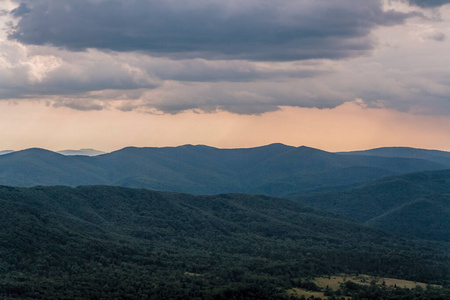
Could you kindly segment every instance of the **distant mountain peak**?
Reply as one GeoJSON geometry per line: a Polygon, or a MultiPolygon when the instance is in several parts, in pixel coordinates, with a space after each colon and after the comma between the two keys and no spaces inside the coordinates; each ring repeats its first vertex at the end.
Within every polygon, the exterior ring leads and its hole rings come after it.
{"type": "Polygon", "coordinates": [[[17,151],[14,152],[16,153],[50,153],[59,154],[57,153],[43,148],[33,147],[34,148],[29,148],[17,151]]]}
{"type": "Polygon", "coordinates": [[[83,148],[79,150],[65,150],[59,151],[56,153],[62,154],[68,156],[80,155],[85,156],[95,156],[103,154],[107,153],[106,152],[89,148],[83,148]]]}
{"type": "Polygon", "coordinates": [[[282,143],[270,143],[272,144],[268,144],[267,146],[276,147],[291,147],[287,145],[282,143]]]}
{"type": "Polygon", "coordinates": [[[384,147],[381,147],[363,150],[347,151],[338,152],[336,153],[345,154],[366,154],[368,155],[374,153],[387,154],[396,153],[413,153],[418,152],[427,153],[425,152],[432,153],[437,153],[446,154],[450,155],[450,152],[439,150],[410,147],[402,146],[388,146],[384,147]]]}
{"type": "Polygon", "coordinates": [[[406,158],[423,159],[445,165],[450,167],[450,152],[435,150],[424,149],[408,147],[382,147],[366,150],[355,151],[345,152],[338,152],[338,154],[347,155],[372,156],[387,157],[406,158]]]}
{"type": "Polygon", "coordinates": [[[183,145],[176,147],[173,148],[189,148],[206,149],[217,149],[217,148],[210,146],[202,144],[196,144],[198,145],[190,144],[187,144],[183,145]]]}
{"type": "Polygon", "coordinates": [[[293,148],[295,147],[291,146],[281,143],[272,143],[270,144],[261,146],[246,148],[239,148],[242,149],[277,149],[286,149],[293,148]]]}
{"type": "Polygon", "coordinates": [[[334,153],[319,149],[307,146],[301,145],[303,146],[296,147],[296,150],[305,153],[311,153],[309,154],[316,153],[320,153],[324,154],[333,155],[334,153]]]}
{"type": "Polygon", "coordinates": [[[296,148],[299,149],[310,150],[325,151],[320,149],[319,149],[303,145],[296,148]]]}
{"type": "Polygon", "coordinates": [[[1,150],[0,153],[0,155],[8,154],[14,152],[14,150],[1,150]]]}

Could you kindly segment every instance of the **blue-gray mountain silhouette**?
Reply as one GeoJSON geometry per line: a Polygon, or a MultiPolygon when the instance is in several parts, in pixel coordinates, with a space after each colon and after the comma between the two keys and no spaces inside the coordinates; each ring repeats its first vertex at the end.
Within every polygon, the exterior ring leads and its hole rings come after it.
{"type": "Polygon", "coordinates": [[[388,157],[361,155],[338,154],[307,147],[294,147],[281,144],[272,144],[261,147],[242,149],[218,149],[213,147],[188,145],[177,147],[153,148],[143,148],[129,147],[110,153],[93,157],[81,156],[66,156],[46,150],[33,148],[0,156],[0,184],[16,186],[57,185],[113,185],[200,194],[212,194],[233,192],[274,195],[284,195],[294,192],[329,186],[347,185],[388,176],[427,170],[438,170],[450,167],[450,163],[432,161],[420,158],[388,157]]]}

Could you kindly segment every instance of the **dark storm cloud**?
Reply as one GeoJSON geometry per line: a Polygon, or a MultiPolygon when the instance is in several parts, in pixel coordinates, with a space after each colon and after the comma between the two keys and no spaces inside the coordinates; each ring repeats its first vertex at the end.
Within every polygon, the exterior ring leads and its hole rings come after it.
{"type": "Polygon", "coordinates": [[[156,93],[151,92],[144,94],[138,101],[129,101],[121,105],[119,109],[126,111],[143,109],[165,113],[174,114],[191,109],[207,113],[222,110],[238,114],[260,114],[277,110],[282,106],[286,106],[326,108],[333,108],[349,100],[354,98],[352,93],[342,92],[328,89],[330,82],[322,83],[311,78],[300,81],[294,79],[274,82],[247,82],[243,83],[229,82],[186,83],[174,82],[162,86],[156,93]]]}
{"type": "Polygon", "coordinates": [[[178,60],[164,61],[159,64],[150,64],[146,66],[146,72],[155,74],[155,76],[163,80],[170,80],[200,82],[215,82],[219,81],[238,82],[247,82],[259,80],[268,80],[278,78],[309,78],[332,72],[332,70],[328,69],[319,62],[309,64],[299,64],[301,63],[287,65],[282,63],[270,63],[263,66],[259,66],[253,62],[243,61],[209,61],[201,59],[193,59],[189,60],[178,60]]]}
{"type": "Polygon", "coordinates": [[[25,3],[20,3],[20,5],[16,8],[11,11],[11,15],[15,16],[16,17],[21,17],[30,12],[30,10],[25,3]]]}
{"type": "Polygon", "coordinates": [[[426,8],[437,7],[445,5],[450,3],[450,0],[409,0],[409,3],[413,5],[426,8]]]}
{"type": "Polygon", "coordinates": [[[89,48],[119,51],[143,51],[155,56],[165,56],[174,58],[239,59],[266,61],[285,61],[318,58],[336,59],[361,55],[374,47],[369,35],[372,29],[381,25],[387,26],[401,23],[411,15],[392,11],[383,11],[381,1],[342,0],[338,1],[318,0],[295,1],[291,0],[220,0],[194,0],[190,1],[174,0],[112,0],[108,1],[96,0],[29,0],[20,2],[20,6],[10,13],[18,18],[18,23],[10,37],[26,44],[41,45],[47,44],[72,50],[82,50],[89,48]]]}

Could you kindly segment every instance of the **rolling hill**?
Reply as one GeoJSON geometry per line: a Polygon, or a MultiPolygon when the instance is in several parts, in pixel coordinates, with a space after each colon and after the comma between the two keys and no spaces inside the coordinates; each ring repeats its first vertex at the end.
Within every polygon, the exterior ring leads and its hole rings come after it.
{"type": "Polygon", "coordinates": [[[287,299],[286,290],[298,286],[309,276],[346,272],[363,273],[437,283],[448,283],[450,279],[450,255],[448,243],[406,239],[326,213],[319,212],[284,199],[236,194],[225,194],[214,196],[201,196],[106,186],[20,188],[1,186],[0,191],[0,297],[4,299],[33,299],[37,298],[54,299],[95,298],[162,299],[181,298],[226,299],[236,298],[255,299],[287,299]]]}
{"type": "Polygon", "coordinates": [[[442,164],[449,165],[450,163],[450,153],[448,152],[436,150],[431,150],[414,148],[406,147],[382,147],[368,150],[356,151],[345,152],[341,152],[338,154],[351,155],[362,155],[371,156],[392,157],[415,158],[431,161],[442,164]]]}
{"type": "Polygon", "coordinates": [[[177,147],[155,148],[141,148],[129,147],[110,153],[91,157],[83,156],[66,156],[42,149],[28,149],[7,154],[0,156],[0,184],[16,186],[55,185],[115,185],[129,187],[136,187],[199,194],[212,194],[233,192],[282,196],[293,192],[313,189],[326,186],[339,186],[376,179],[387,176],[427,170],[448,169],[450,165],[418,158],[388,157],[361,155],[343,155],[306,147],[293,147],[280,144],[273,144],[267,146],[244,149],[218,149],[213,147],[188,145],[177,147]]]}
{"type": "Polygon", "coordinates": [[[46,150],[37,148],[32,148],[7,154],[0,156],[0,182],[14,186],[54,185],[62,185],[107,184],[104,178],[103,170],[99,168],[87,161],[89,157],[79,156],[67,156],[46,150]]]}
{"type": "Polygon", "coordinates": [[[375,181],[345,187],[325,189],[310,193],[303,193],[292,195],[289,198],[306,205],[341,215],[364,223],[384,230],[393,231],[422,238],[450,241],[450,170],[415,173],[385,178],[375,181]]]}

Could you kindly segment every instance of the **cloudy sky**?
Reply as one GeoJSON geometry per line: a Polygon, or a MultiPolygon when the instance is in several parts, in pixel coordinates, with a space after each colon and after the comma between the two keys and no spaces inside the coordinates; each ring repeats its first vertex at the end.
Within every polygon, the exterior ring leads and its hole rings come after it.
{"type": "Polygon", "coordinates": [[[109,151],[128,146],[174,146],[184,144],[205,144],[218,147],[249,147],[278,142],[296,146],[305,145],[331,151],[362,149],[385,146],[406,146],[450,150],[450,4],[449,0],[165,0],[0,0],[0,150],[39,147],[53,150],[91,148],[109,151]]]}

